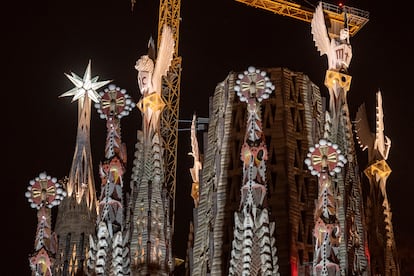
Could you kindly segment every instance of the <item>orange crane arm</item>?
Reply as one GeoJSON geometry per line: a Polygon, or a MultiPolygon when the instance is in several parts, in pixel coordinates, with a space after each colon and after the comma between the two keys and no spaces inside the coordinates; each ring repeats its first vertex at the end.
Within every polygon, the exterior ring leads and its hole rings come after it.
{"type": "MultiPolygon", "coordinates": [[[[269,11],[279,15],[286,16],[310,23],[312,19],[314,11],[301,5],[284,0],[234,0],[236,1],[257,8],[269,11]]],[[[339,23],[343,26],[346,11],[347,17],[350,36],[354,35],[369,21],[369,13],[365,11],[356,8],[345,6],[341,7],[331,4],[323,2],[323,9],[330,19],[333,24],[339,23]]],[[[331,35],[335,35],[334,32],[330,33],[331,35]]]]}

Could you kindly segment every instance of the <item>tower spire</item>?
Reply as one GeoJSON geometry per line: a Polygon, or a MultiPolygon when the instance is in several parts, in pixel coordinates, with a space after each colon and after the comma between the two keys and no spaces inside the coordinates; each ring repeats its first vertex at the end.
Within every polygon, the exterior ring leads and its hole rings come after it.
{"type": "Polygon", "coordinates": [[[349,42],[349,32],[346,25],[330,38],[328,34],[323,11],[322,2],[320,2],[316,9],[311,23],[313,39],[317,48],[321,55],[327,55],[328,69],[325,76],[325,84],[329,92],[329,110],[326,117],[325,126],[325,137],[311,149],[309,154],[310,158],[307,162],[309,169],[315,172],[319,179],[318,203],[315,213],[315,234],[316,240],[315,249],[318,253],[314,255],[314,271],[316,275],[365,275],[369,270],[367,262],[365,238],[366,234],[363,224],[364,219],[362,189],[359,175],[351,123],[347,101],[347,92],[349,91],[352,77],[347,73],[352,57],[352,48],[349,42]],[[329,164],[340,167],[329,169],[329,164]],[[318,169],[314,168],[318,162],[318,169]],[[343,165],[344,169],[339,169],[343,165]]]}
{"type": "Polygon", "coordinates": [[[128,255],[124,258],[125,244],[125,240],[123,236],[124,225],[123,182],[123,178],[126,168],[127,157],[126,146],[122,143],[121,136],[121,126],[120,122],[121,118],[129,114],[135,105],[125,90],[112,84],[100,94],[100,101],[95,105],[101,118],[106,120],[107,134],[105,149],[105,158],[101,163],[99,167],[101,179],[101,194],[99,199],[99,203],[97,223],[97,235],[96,240],[93,235],[89,235],[90,251],[88,262],[88,270],[93,271],[98,275],[105,275],[106,272],[111,271],[116,275],[127,275],[129,270],[128,255]]]}
{"type": "Polygon", "coordinates": [[[98,81],[98,76],[91,78],[91,63],[90,60],[82,78],[74,73],[66,74],[69,79],[76,87],[60,95],[60,97],[73,96],[72,102],[78,100],[78,125],[75,150],[69,176],[65,181],[65,185],[68,195],[62,202],[58,210],[56,225],[55,230],[59,238],[59,250],[55,266],[55,270],[58,275],[71,275],[84,272],[86,268],[86,259],[89,235],[95,232],[96,212],[96,193],[93,170],[90,140],[90,131],[91,101],[99,101],[100,95],[95,91],[111,81],[98,81]]]}
{"type": "Polygon", "coordinates": [[[174,51],[174,42],[171,27],[164,25],[160,44],[156,60],[152,60],[149,55],[141,56],[135,67],[138,71],[138,83],[142,98],[137,104],[142,114],[142,131],[138,131],[134,165],[131,178],[131,197],[130,208],[131,214],[127,223],[130,227],[130,235],[131,275],[169,275],[174,269],[174,263],[172,255],[172,235],[170,219],[170,200],[165,181],[164,147],[160,127],[160,115],[166,105],[162,98],[162,77],[166,75],[171,64],[174,51]]]}
{"type": "Polygon", "coordinates": [[[84,197],[84,199],[89,209],[95,208],[96,200],[96,194],[93,176],[92,159],[90,144],[90,132],[91,100],[97,103],[100,97],[96,90],[112,81],[97,81],[99,77],[97,76],[91,79],[91,62],[90,59],[82,79],[74,73],[68,74],[64,73],[75,86],[75,87],[59,96],[60,97],[73,96],[72,102],[78,101],[78,127],[75,151],[69,176],[67,186],[68,197],[74,197],[79,204],[84,197]]]}
{"type": "Polygon", "coordinates": [[[241,154],[240,158],[243,163],[243,177],[241,191],[241,210],[234,215],[235,223],[229,272],[229,275],[259,275],[279,275],[278,270],[274,233],[275,223],[269,221],[269,215],[267,209],[263,207],[267,186],[265,175],[267,155],[267,149],[261,124],[260,103],[262,100],[267,99],[274,89],[274,87],[267,76],[265,72],[250,66],[244,74],[240,74],[235,89],[239,97],[241,102],[246,102],[248,114],[245,140],[241,150],[241,154]]]}
{"type": "Polygon", "coordinates": [[[370,255],[370,263],[372,275],[383,274],[400,275],[398,256],[394,236],[392,220],[392,213],[386,189],[386,182],[392,170],[386,162],[391,145],[391,139],[384,135],[384,129],[382,100],[382,96],[379,90],[376,95],[376,127],[375,134],[370,131],[366,112],[365,105],[360,106],[357,113],[355,126],[358,141],[362,149],[368,151],[368,167],[363,171],[370,182],[369,191],[369,195],[367,198],[366,219],[368,230],[368,240],[370,255]]]}
{"type": "Polygon", "coordinates": [[[49,276],[53,275],[53,269],[57,246],[57,241],[56,234],[52,232],[51,209],[55,206],[59,205],[62,200],[66,195],[66,191],[64,191],[61,184],[54,178],[53,178],[44,172],[39,174],[35,179],[31,180],[29,185],[25,194],[32,208],[37,209],[37,216],[38,220],[37,229],[34,247],[35,251],[29,259],[33,276],[41,275],[45,276],[49,276]]]}

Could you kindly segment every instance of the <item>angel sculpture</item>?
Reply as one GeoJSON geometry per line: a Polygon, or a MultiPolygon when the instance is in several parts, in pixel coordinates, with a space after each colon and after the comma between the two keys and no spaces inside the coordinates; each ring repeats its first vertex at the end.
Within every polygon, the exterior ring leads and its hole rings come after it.
{"type": "Polygon", "coordinates": [[[164,24],[162,31],[161,41],[158,53],[155,61],[155,51],[154,42],[151,37],[149,44],[149,53],[140,57],[136,63],[135,68],[138,72],[138,83],[140,91],[143,96],[138,105],[144,117],[145,128],[155,130],[158,124],[159,117],[165,105],[165,104],[161,97],[162,91],[162,77],[166,75],[172,62],[175,44],[172,31],[170,27],[164,24]]]}
{"type": "Polygon", "coordinates": [[[346,74],[352,57],[352,49],[349,43],[349,31],[347,27],[347,20],[345,17],[345,24],[344,28],[340,30],[339,38],[334,38],[330,39],[328,33],[325,23],[325,18],[323,12],[322,3],[320,2],[316,9],[312,19],[311,24],[313,39],[318,50],[321,56],[326,54],[328,59],[328,70],[338,71],[346,74]]]}
{"type": "Polygon", "coordinates": [[[349,91],[351,77],[347,75],[348,69],[352,56],[352,49],[349,43],[349,31],[347,27],[347,19],[345,13],[345,26],[340,31],[339,37],[333,37],[330,39],[326,28],[324,15],[321,1],[315,11],[311,23],[313,38],[315,45],[320,53],[320,55],[327,55],[328,63],[328,68],[325,80],[325,85],[329,88],[330,100],[329,107],[332,114],[332,118],[336,118],[342,101],[344,101],[345,92],[349,91]]]}

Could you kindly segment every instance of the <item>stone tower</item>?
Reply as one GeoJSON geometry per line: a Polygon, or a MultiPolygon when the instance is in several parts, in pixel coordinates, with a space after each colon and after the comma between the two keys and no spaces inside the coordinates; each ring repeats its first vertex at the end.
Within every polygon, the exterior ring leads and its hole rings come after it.
{"type": "Polygon", "coordinates": [[[67,195],[62,201],[59,207],[55,229],[58,239],[58,247],[57,258],[55,264],[55,273],[58,275],[82,275],[86,270],[86,266],[87,250],[89,242],[89,235],[95,233],[95,225],[97,212],[96,207],[97,202],[90,143],[90,131],[91,101],[98,102],[100,95],[95,91],[111,81],[97,81],[98,77],[91,78],[91,63],[89,62],[83,78],[81,78],[73,73],[67,76],[76,87],[61,95],[61,97],[66,96],[73,96],[73,101],[78,101],[78,124],[75,150],[70,172],[65,184],[67,195]]]}
{"type": "MultiPolygon", "coordinates": [[[[268,153],[266,165],[267,192],[263,204],[269,211],[269,221],[275,221],[274,237],[281,237],[276,239],[276,243],[279,271],[281,275],[296,275],[300,272],[309,270],[309,265],[313,258],[313,242],[312,238],[314,202],[317,197],[317,181],[304,166],[307,149],[321,137],[323,121],[323,106],[318,87],[312,83],[305,74],[284,68],[270,68],[265,70],[275,88],[275,92],[271,94],[267,100],[262,102],[262,127],[268,153]]],[[[198,206],[194,210],[194,241],[190,265],[191,275],[223,275],[228,274],[234,228],[234,213],[239,210],[243,173],[243,165],[240,159],[240,151],[244,142],[247,114],[245,104],[239,101],[234,90],[239,73],[231,72],[224,81],[218,84],[210,103],[210,117],[202,171],[200,177],[198,206]]]]}
{"type": "Polygon", "coordinates": [[[364,172],[369,181],[369,189],[366,194],[366,198],[367,206],[366,210],[367,238],[370,255],[370,261],[371,273],[374,275],[400,275],[399,263],[396,245],[394,237],[391,207],[388,199],[386,185],[387,179],[391,172],[391,169],[386,161],[391,147],[391,141],[384,133],[382,98],[381,92],[377,92],[376,97],[376,124],[375,133],[371,132],[368,122],[365,105],[359,107],[356,117],[355,124],[358,142],[363,150],[368,150],[368,165],[364,172]]]}
{"type": "Polygon", "coordinates": [[[250,66],[244,73],[238,75],[237,85],[234,88],[241,102],[245,102],[247,111],[247,122],[246,131],[243,144],[241,149],[240,158],[243,163],[243,169],[240,206],[238,211],[234,212],[234,235],[232,246],[231,257],[229,267],[229,275],[278,275],[277,252],[274,233],[275,229],[275,222],[270,222],[268,209],[264,207],[265,199],[267,192],[266,169],[266,163],[268,156],[267,147],[262,127],[261,114],[261,105],[262,101],[268,99],[274,88],[265,72],[250,66]]]}
{"type": "Polygon", "coordinates": [[[98,215],[96,225],[96,235],[89,235],[89,245],[88,270],[90,274],[99,275],[129,275],[129,259],[128,250],[124,236],[125,227],[124,212],[124,200],[123,196],[124,184],[124,175],[126,168],[127,156],[126,145],[122,143],[121,134],[121,118],[129,114],[129,113],[135,105],[125,90],[112,84],[101,93],[100,102],[95,104],[101,118],[106,120],[107,131],[107,135],[105,147],[105,158],[101,163],[99,167],[101,182],[101,193],[99,201],[98,215]]]}
{"type": "Polygon", "coordinates": [[[365,275],[369,274],[366,245],[366,235],[364,227],[364,219],[362,190],[351,122],[347,100],[347,93],[350,88],[352,78],[349,74],[348,70],[352,57],[352,48],[349,41],[349,32],[345,13],[345,24],[338,32],[328,35],[325,19],[323,12],[322,3],[318,4],[311,23],[313,39],[320,54],[327,56],[328,66],[325,77],[325,84],[329,93],[329,106],[325,116],[325,121],[323,139],[310,148],[308,165],[313,174],[317,175],[319,180],[319,188],[318,203],[315,212],[315,228],[314,233],[316,239],[314,261],[314,274],[319,275],[365,275]]]}
{"type": "Polygon", "coordinates": [[[166,75],[172,61],[174,49],[174,42],[171,29],[165,24],[156,60],[154,54],[153,43],[149,43],[149,54],[142,56],[137,62],[135,67],[138,72],[138,83],[142,97],[137,105],[142,115],[142,130],[138,131],[134,164],[131,177],[131,195],[128,209],[126,226],[128,230],[127,241],[130,247],[131,275],[169,275],[174,269],[174,260],[172,254],[172,237],[170,221],[170,200],[168,190],[165,184],[165,174],[164,151],[160,125],[160,116],[166,104],[161,96],[162,92],[161,78],[166,75]]]}

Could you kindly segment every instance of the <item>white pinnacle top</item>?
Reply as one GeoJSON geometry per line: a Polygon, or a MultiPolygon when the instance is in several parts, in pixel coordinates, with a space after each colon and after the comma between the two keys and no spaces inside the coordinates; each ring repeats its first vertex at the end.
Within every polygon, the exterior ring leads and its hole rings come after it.
{"type": "Polygon", "coordinates": [[[109,83],[112,80],[104,81],[97,82],[99,77],[97,76],[91,79],[91,62],[90,59],[84,74],[83,79],[71,71],[71,75],[65,74],[69,79],[75,86],[75,87],[68,91],[60,95],[59,97],[73,96],[72,102],[84,97],[87,92],[88,97],[95,102],[99,102],[100,96],[96,91],[96,90],[109,83]]]}

